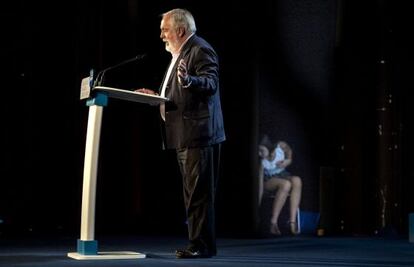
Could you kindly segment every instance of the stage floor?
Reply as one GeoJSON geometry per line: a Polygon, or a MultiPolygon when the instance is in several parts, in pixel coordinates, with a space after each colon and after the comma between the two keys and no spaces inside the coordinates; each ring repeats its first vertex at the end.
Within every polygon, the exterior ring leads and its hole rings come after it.
{"type": "Polygon", "coordinates": [[[76,251],[76,240],[68,238],[62,238],[12,239],[6,240],[0,238],[0,266],[12,267],[16,266],[35,267],[59,267],[98,266],[125,267],[192,266],[247,266],[251,267],[259,266],[377,266],[414,266],[414,244],[402,239],[361,238],[347,237],[315,237],[311,236],[285,237],[270,239],[236,239],[218,238],[218,255],[212,258],[192,260],[175,258],[174,253],[175,248],[183,248],[186,244],[185,239],[173,237],[150,237],[130,236],[128,237],[106,237],[99,239],[99,251],[128,251],[144,253],[146,257],[142,259],[96,260],[76,260],[68,257],[67,253],[76,251]]]}

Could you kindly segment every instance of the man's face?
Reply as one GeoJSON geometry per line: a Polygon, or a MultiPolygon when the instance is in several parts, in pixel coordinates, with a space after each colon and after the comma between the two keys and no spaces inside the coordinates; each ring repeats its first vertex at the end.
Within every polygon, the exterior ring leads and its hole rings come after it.
{"type": "Polygon", "coordinates": [[[173,24],[171,17],[172,16],[165,15],[161,21],[160,29],[161,31],[160,37],[165,44],[165,47],[168,52],[173,53],[178,53],[181,45],[181,41],[178,34],[178,31],[173,24]]]}

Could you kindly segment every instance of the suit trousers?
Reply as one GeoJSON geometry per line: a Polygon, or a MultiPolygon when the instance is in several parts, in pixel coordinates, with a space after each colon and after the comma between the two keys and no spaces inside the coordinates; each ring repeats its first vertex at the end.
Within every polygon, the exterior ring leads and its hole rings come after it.
{"type": "Polygon", "coordinates": [[[219,173],[220,153],[220,144],[216,144],[211,146],[190,148],[176,149],[177,158],[182,177],[184,202],[187,216],[189,244],[188,248],[202,250],[216,256],[215,215],[215,199],[216,187],[219,173]]]}

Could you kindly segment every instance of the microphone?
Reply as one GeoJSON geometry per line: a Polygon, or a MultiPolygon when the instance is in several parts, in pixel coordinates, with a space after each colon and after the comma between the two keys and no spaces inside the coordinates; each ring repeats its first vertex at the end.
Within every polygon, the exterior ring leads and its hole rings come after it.
{"type": "Polygon", "coordinates": [[[134,57],[123,61],[115,65],[109,67],[99,72],[94,83],[94,87],[96,86],[100,86],[103,84],[104,80],[105,73],[110,70],[117,68],[140,59],[144,58],[147,55],[145,54],[141,54],[134,57]]]}

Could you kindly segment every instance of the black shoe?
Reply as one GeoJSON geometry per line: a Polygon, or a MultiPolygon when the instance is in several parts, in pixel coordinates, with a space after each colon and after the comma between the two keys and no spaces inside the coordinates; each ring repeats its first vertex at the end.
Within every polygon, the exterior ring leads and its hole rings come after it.
{"type": "Polygon", "coordinates": [[[177,258],[183,258],[181,259],[189,258],[187,259],[202,258],[209,258],[213,256],[212,254],[207,252],[203,250],[193,249],[177,249],[175,253],[177,258]]]}

